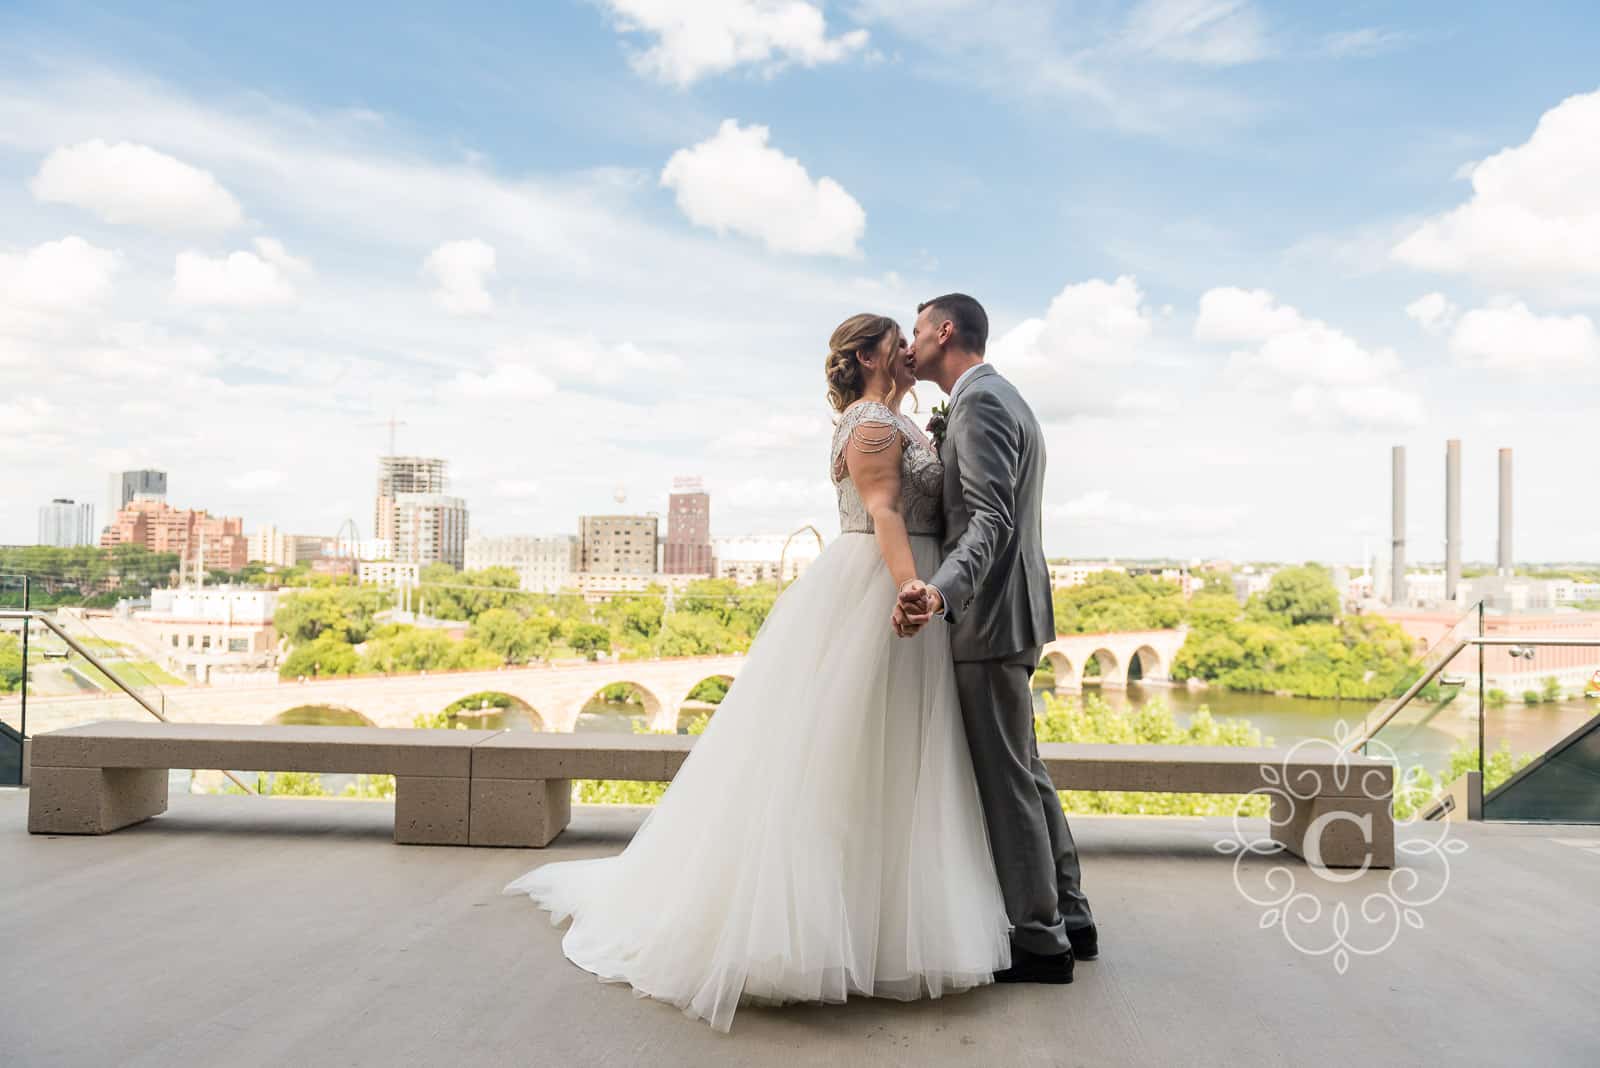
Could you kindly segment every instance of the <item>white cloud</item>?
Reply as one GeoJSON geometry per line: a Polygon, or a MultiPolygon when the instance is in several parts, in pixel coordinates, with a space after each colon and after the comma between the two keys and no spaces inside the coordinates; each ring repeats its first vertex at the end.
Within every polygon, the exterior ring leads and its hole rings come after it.
{"type": "Polygon", "coordinates": [[[1441,293],[1433,292],[1421,297],[1405,307],[1406,314],[1415,321],[1427,332],[1431,334],[1443,333],[1454,322],[1459,312],[1457,306],[1441,293]]]}
{"type": "Polygon", "coordinates": [[[1323,52],[1335,58],[1370,58],[1401,47],[1411,41],[1411,35],[1403,32],[1374,27],[1366,27],[1360,29],[1330,34],[1323,39],[1323,52]]]}
{"type": "Polygon", "coordinates": [[[810,67],[838,61],[866,47],[868,36],[865,30],[855,30],[830,38],[820,6],[801,0],[603,0],[623,32],[646,34],[656,42],[633,57],[633,66],[641,73],[681,87],[747,64],[772,72],[791,62],[810,67]]]}
{"type": "Polygon", "coordinates": [[[1503,370],[1565,370],[1591,367],[1600,361],[1600,336],[1593,321],[1586,315],[1544,316],[1533,313],[1524,302],[1504,298],[1486,307],[1471,310],[1462,315],[1451,337],[1450,348],[1465,364],[1503,370]]]}
{"type": "Polygon", "coordinates": [[[732,507],[763,515],[778,512],[805,512],[823,516],[834,516],[837,510],[836,493],[832,483],[825,479],[791,479],[753,478],[741,481],[718,491],[718,497],[727,500],[732,507]]]}
{"type": "Polygon", "coordinates": [[[142,144],[123,142],[112,144],[96,139],[54,150],[46,157],[29,186],[35,197],[42,202],[70,204],[90,211],[108,223],[145,226],[164,231],[222,230],[236,225],[243,219],[240,205],[212,174],[142,144]]]}
{"type": "Polygon", "coordinates": [[[1167,59],[1213,66],[1228,66],[1246,63],[1263,58],[1270,53],[1262,19],[1249,0],[1144,0],[1129,13],[1125,34],[1129,46],[1167,59]]]}
{"type": "Polygon", "coordinates": [[[772,251],[845,256],[858,256],[858,243],[865,229],[866,215],[860,204],[837,182],[827,177],[812,180],[805,167],[797,160],[768,145],[769,129],[759,125],[740,127],[736,120],[726,119],[712,138],[672,154],[661,174],[660,185],[675,190],[677,205],[691,222],[721,234],[731,231],[762,240],[772,251]]]}
{"type": "Polygon", "coordinates": [[[305,276],[312,273],[311,263],[306,259],[290,255],[279,240],[264,237],[255,239],[254,243],[261,258],[275,267],[287,276],[305,276]]]}
{"type": "Polygon", "coordinates": [[[1226,342],[1259,342],[1302,325],[1302,318],[1294,308],[1280,304],[1272,294],[1264,290],[1245,290],[1234,287],[1220,287],[1207,291],[1201,298],[1194,333],[1196,340],[1226,342]]]}
{"type": "Polygon", "coordinates": [[[275,488],[283,484],[287,476],[283,471],[267,469],[259,469],[242,473],[227,480],[226,485],[233,490],[243,492],[256,492],[275,488]]]}
{"type": "Polygon", "coordinates": [[[811,446],[828,440],[833,430],[832,422],[823,414],[788,413],[781,412],[767,415],[758,421],[736,424],[735,428],[713,439],[710,447],[720,450],[735,450],[756,452],[784,450],[811,446]]]}
{"type": "Polygon", "coordinates": [[[424,262],[424,271],[434,279],[437,286],[433,295],[436,302],[452,315],[484,315],[493,308],[493,300],[486,287],[488,280],[496,274],[496,253],[493,247],[481,239],[447,241],[433,250],[424,262]]]}
{"type": "Polygon", "coordinates": [[[466,397],[478,400],[491,400],[512,402],[542,399],[556,393],[556,382],[526,362],[513,362],[503,360],[492,363],[488,370],[481,372],[462,370],[456,377],[453,384],[456,391],[466,397]]]}
{"type": "Polygon", "coordinates": [[[1156,508],[1117,497],[1108,491],[1094,490],[1082,494],[1063,504],[1050,509],[1046,520],[1079,527],[1154,528],[1171,535],[1217,533],[1232,529],[1249,510],[1242,506],[1156,508]]]}
{"type": "Polygon", "coordinates": [[[1373,426],[1413,426],[1422,420],[1421,400],[1401,383],[1404,369],[1396,352],[1388,347],[1370,348],[1323,321],[1306,317],[1296,308],[1281,303],[1268,291],[1222,287],[1203,293],[1194,329],[1197,340],[1251,344],[1255,347],[1233,350],[1228,363],[1229,376],[1248,385],[1266,388],[1288,386],[1290,410],[1299,416],[1373,426]]]}
{"type": "Polygon", "coordinates": [[[99,248],[76,236],[68,236],[61,239],[42,243],[20,254],[0,253],[0,317],[4,317],[6,305],[29,309],[72,309],[97,302],[108,292],[112,278],[121,267],[122,257],[118,252],[99,248]]]}
{"type": "Polygon", "coordinates": [[[1392,258],[1411,267],[1438,272],[1471,274],[1496,280],[1590,289],[1600,280],[1600,91],[1570,97],[1543,115],[1527,142],[1501,151],[1470,168],[1472,195],[1463,205],[1426,220],[1392,248],[1392,258]]]}
{"type": "Polygon", "coordinates": [[[1015,381],[1043,420],[1064,419],[1105,409],[1101,369],[1132,365],[1153,332],[1155,317],[1134,277],[1124,275],[1110,282],[1098,279],[1067,285],[1052,300],[1043,317],[1024,320],[989,344],[988,360],[1015,381]]]}
{"type": "Polygon", "coordinates": [[[503,479],[495,482],[492,487],[494,495],[501,498],[532,497],[537,495],[539,491],[539,485],[536,481],[521,479],[503,479]]]}
{"type": "Polygon", "coordinates": [[[56,417],[57,407],[44,398],[36,396],[23,396],[0,404],[0,432],[7,436],[18,435],[46,429],[51,426],[56,417]]]}
{"type": "Polygon", "coordinates": [[[1050,303],[1044,317],[1024,320],[990,345],[992,361],[1011,369],[1055,368],[1065,371],[1072,365],[1129,363],[1153,330],[1153,316],[1134,277],[1124,275],[1111,282],[1095,279],[1066,286],[1050,303]]]}
{"type": "Polygon", "coordinates": [[[295,291],[287,276],[287,272],[310,270],[304,262],[289,256],[278,242],[262,238],[256,242],[260,254],[238,250],[222,258],[215,258],[196,251],[181,252],[176,257],[173,296],[177,303],[196,306],[257,307],[284,303],[294,299],[295,291]]]}
{"type": "Polygon", "coordinates": [[[1294,390],[1290,397],[1290,411],[1300,418],[1328,425],[1350,424],[1374,428],[1404,428],[1415,427],[1423,422],[1424,412],[1419,396],[1406,390],[1382,385],[1350,386],[1305,385],[1294,390]]]}

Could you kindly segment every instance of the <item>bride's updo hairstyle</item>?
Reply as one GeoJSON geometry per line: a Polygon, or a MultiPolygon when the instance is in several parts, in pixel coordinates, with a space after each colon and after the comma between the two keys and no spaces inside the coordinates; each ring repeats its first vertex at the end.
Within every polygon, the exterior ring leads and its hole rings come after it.
{"type": "Polygon", "coordinates": [[[836,411],[841,412],[863,396],[865,375],[859,356],[874,350],[886,335],[899,333],[898,324],[889,317],[864,313],[850,317],[838,326],[831,336],[825,366],[829,402],[836,411]]]}

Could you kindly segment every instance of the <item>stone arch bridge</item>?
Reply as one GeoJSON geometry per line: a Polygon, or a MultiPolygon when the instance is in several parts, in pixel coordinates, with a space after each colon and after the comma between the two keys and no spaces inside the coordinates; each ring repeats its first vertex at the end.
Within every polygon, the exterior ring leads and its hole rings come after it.
{"type": "MultiPolygon", "coordinates": [[[[514,667],[483,671],[438,672],[382,676],[340,677],[257,685],[174,687],[165,690],[165,712],[176,721],[263,724],[293,707],[322,704],[354,710],[380,727],[410,727],[416,714],[438,712],[461,698],[484,692],[505,693],[528,704],[539,717],[536,725],[552,731],[572,731],[583,706],[606,686],[630,682],[639,690],[652,729],[674,730],[682,703],[700,682],[712,677],[735,678],[744,658],[725,656],[514,667]]],[[[99,718],[150,718],[121,693],[66,697],[29,699],[29,733],[38,733],[99,718]]]]}
{"type": "MultiPolygon", "coordinates": [[[[164,695],[166,714],[178,721],[263,724],[292,708],[311,704],[353,709],[379,727],[408,727],[419,713],[433,714],[470,695],[487,692],[507,694],[531,706],[538,718],[535,725],[551,731],[572,731],[585,704],[606,686],[629,682],[639,690],[651,728],[675,730],[683,701],[705,678],[736,678],[744,659],[740,655],[510,667],[492,670],[330,678],[262,684],[167,688],[164,695]]],[[[1121,689],[1131,680],[1164,682],[1187,632],[1173,630],[1061,636],[1042,650],[1054,669],[1057,689],[1068,693],[1089,685],[1121,689]],[[1099,675],[1085,678],[1084,671],[1091,658],[1099,665],[1099,675]]],[[[29,733],[38,733],[97,719],[147,719],[149,715],[121,693],[29,699],[29,733]]],[[[15,721],[15,696],[0,701],[9,721],[15,721]]]]}
{"type": "Polygon", "coordinates": [[[1110,688],[1125,688],[1130,681],[1169,682],[1172,662],[1186,640],[1186,628],[1162,630],[1068,635],[1060,636],[1044,648],[1043,657],[1054,669],[1057,691],[1067,692],[1078,691],[1086,684],[1110,688]],[[1100,668],[1098,676],[1085,676],[1084,671],[1092,658],[1100,668]]]}

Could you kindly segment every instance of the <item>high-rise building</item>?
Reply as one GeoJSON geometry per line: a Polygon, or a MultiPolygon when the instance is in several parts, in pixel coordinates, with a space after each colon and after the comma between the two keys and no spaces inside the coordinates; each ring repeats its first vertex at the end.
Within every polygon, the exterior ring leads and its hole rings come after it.
{"type": "Polygon", "coordinates": [[[424,564],[444,562],[460,570],[464,564],[464,550],[468,529],[468,512],[464,499],[439,493],[418,493],[402,492],[394,495],[393,543],[396,562],[424,564]]]}
{"type": "Polygon", "coordinates": [[[165,501],[167,492],[167,474],[163,471],[152,469],[140,469],[113,473],[110,477],[107,503],[106,520],[108,525],[129,502],[138,499],[165,501]]]}
{"type": "Polygon", "coordinates": [[[400,494],[442,494],[446,492],[447,474],[447,463],[444,459],[409,456],[381,456],[379,460],[380,469],[377,487],[374,521],[374,538],[388,541],[391,546],[397,546],[401,540],[396,536],[397,500],[400,494]]]}
{"type": "Polygon", "coordinates": [[[212,517],[204,510],[176,509],[159,500],[135,498],[119,511],[101,537],[100,543],[104,548],[125,544],[139,545],[153,552],[176,553],[183,567],[237,571],[247,563],[249,542],[242,529],[242,519],[235,517],[212,517]]]}
{"type": "Polygon", "coordinates": [[[580,516],[580,570],[586,573],[603,574],[653,574],[657,572],[657,548],[659,521],[655,514],[580,516]]]}
{"type": "Polygon", "coordinates": [[[279,567],[290,567],[295,563],[292,536],[286,535],[274,525],[264,523],[249,538],[247,554],[249,560],[279,567]]]}
{"type": "Polygon", "coordinates": [[[507,567],[518,572],[521,590],[542,593],[555,593],[574,586],[579,562],[579,539],[570,535],[545,537],[523,536],[486,537],[480,536],[468,539],[465,549],[465,569],[471,571],[494,567],[507,567]]]}
{"type": "Polygon", "coordinates": [[[94,525],[94,506],[88,502],[78,503],[69,499],[58,498],[39,508],[38,516],[38,544],[42,546],[67,547],[91,546],[97,542],[97,532],[94,525]]]}
{"type": "Polygon", "coordinates": [[[669,499],[668,521],[662,570],[666,574],[711,575],[715,569],[710,532],[710,498],[699,478],[680,478],[675,480],[669,499]]]}

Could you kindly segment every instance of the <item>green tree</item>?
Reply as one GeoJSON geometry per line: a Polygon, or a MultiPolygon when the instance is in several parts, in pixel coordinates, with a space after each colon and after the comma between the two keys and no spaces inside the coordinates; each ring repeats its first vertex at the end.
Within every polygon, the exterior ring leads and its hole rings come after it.
{"type": "Polygon", "coordinates": [[[1091,633],[1174,628],[1184,620],[1185,604],[1181,589],[1174,583],[1147,576],[1131,576],[1117,571],[1102,571],[1090,575],[1079,585],[1056,590],[1053,595],[1057,632],[1061,634],[1091,633]]]}
{"type": "Polygon", "coordinates": [[[608,629],[598,624],[583,622],[564,628],[566,639],[574,650],[592,660],[599,654],[611,652],[611,635],[608,629]]]}
{"type": "Polygon", "coordinates": [[[361,660],[363,671],[384,673],[408,673],[429,670],[489,669],[503,664],[502,657],[471,639],[456,641],[443,631],[396,625],[388,625],[380,629],[366,645],[361,660]]]}
{"type": "Polygon", "coordinates": [[[1271,613],[1284,618],[1292,625],[1311,623],[1330,623],[1339,616],[1340,599],[1328,572],[1315,564],[1281,569],[1273,575],[1266,593],[1260,595],[1261,606],[1271,613]]]}
{"type": "Polygon", "coordinates": [[[280,678],[286,679],[350,675],[356,673],[361,665],[361,657],[351,645],[332,631],[327,631],[314,639],[294,646],[280,665],[280,678]]]}
{"type": "Polygon", "coordinates": [[[0,634],[0,692],[11,692],[20,688],[24,667],[21,652],[21,645],[17,638],[9,634],[0,634]]]}
{"type": "Polygon", "coordinates": [[[550,643],[550,621],[525,619],[519,612],[508,608],[492,608],[478,615],[469,629],[469,636],[498,655],[508,664],[521,664],[537,658],[547,651],[550,643]]]}
{"type": "Polygon", "coordinates": [[[657,647],[660,655],[670,657],[710,655],[726,651],[732,639],[729,629],[711,614],[676,613],[666,619],[657,647]]]}
{"type": "Polygon", "coordinates": [[[459,573],[447,563],[434,563],[423,567],[419,574],[419,603],[425,606],[428,615],[436,619],[459,620],[473,620],[490,609],[510,607],[525,599],[520,590],[520,577],[514,569],[501,567],[459,573]]]}

